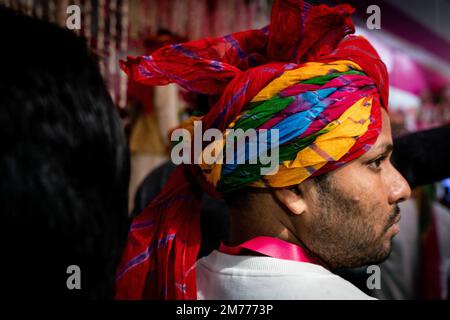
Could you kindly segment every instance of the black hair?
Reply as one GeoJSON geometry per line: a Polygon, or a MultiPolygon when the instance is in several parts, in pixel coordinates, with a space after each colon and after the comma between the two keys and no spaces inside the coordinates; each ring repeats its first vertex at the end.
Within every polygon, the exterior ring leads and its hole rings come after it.
{"type": "MultiPolygon", "coordinates": [[[[251,187],[243,187],[241,189],[227,193],[223,195],[225,202],[228,208],[239,209],[245,213],[249,206],[252,201],[255,201],[255,195],[262,192],[266,192],[268,189],[263,189],[251,187]]],[[[326,173],[318,176],[311,177],[317,187],[318,192],[324,193],[330,190],[331,179],[328,173],[326,173]]],[[[299,192],[299,185],[293,185],[289,187],[286,187],[298,194],[299,192]]]]}
{"type": "Polygon", "coordinates": [[[93,299],[113,298],[115,269],[125,242],[129,223],[127,215],[127,193],[129,174],[128,151],[118,115],[99,71],[97,62],[87,48],[85,40],[70,31],[49,23],[31,18],[0,6],[0,39],[2,46],[0,53],[0,210],[1,227],[0,250],[2,255],[0,287],[8,296],[41,298],[79,297],[93,299]],[[69,290],[65,281],[72,275],[66,271],[70,265],[77,265],[81,271],[81,290],[69,290]]]}

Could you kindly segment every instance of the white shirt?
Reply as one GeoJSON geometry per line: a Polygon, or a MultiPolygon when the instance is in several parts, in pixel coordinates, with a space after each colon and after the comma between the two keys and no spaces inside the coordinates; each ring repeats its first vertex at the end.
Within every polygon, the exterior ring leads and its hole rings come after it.
{"type": "Polygon", "coordinates": [[[363,300],[374,299],[363,292],[349,282],[318,265],[304,262],[285,260],[262,256],[237,256],[225,254],[214,250],[210,255],[201,259],[197,263],[197,295],[199,300],[269,300],[306,300],[315,299],[319,300],[342,299],[363,300]]]}

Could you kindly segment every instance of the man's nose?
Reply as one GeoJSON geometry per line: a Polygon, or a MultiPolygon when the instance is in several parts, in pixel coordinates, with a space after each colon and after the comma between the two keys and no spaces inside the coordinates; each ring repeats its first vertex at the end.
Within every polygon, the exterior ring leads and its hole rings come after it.
{"type": "Polygon", "coordinates": [[[408,183],[404,177],[393,167],[392,166],[393,172],[392,171],[393,176],[392,177],[389,198],[389,202],[392,204],[402,202],[408,199],[411,195],[411,189],[408,183]]]}

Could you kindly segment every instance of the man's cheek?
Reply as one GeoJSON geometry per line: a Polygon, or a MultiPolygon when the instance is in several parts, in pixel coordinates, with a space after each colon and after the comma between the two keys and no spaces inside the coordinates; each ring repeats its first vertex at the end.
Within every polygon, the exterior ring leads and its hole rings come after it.
{"type": "Polygon", "coordinates": [[[384,193],[383,180],[381,176],[376,174],[366,174],[362,173],[359,175],[354,177],[354,182],[351,186],[351,192],[356,193],[355,198],[356,199],[360,200],[364,198],[375,200],[380,197],[380,195],[384,193]]]}

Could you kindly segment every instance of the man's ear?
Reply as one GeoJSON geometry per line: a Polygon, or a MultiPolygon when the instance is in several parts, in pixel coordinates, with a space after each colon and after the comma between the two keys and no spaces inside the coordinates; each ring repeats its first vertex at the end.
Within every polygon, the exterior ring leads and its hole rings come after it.
{"type": "Polygon", "coordinates": [[[295,215],[299,215],[306,211],[306,203],[304,199],[300,190],[298,189],[289,189],[285,188],[283,189],[274,189],[274,194],[277,199],[287,208],[295,215]]]}

